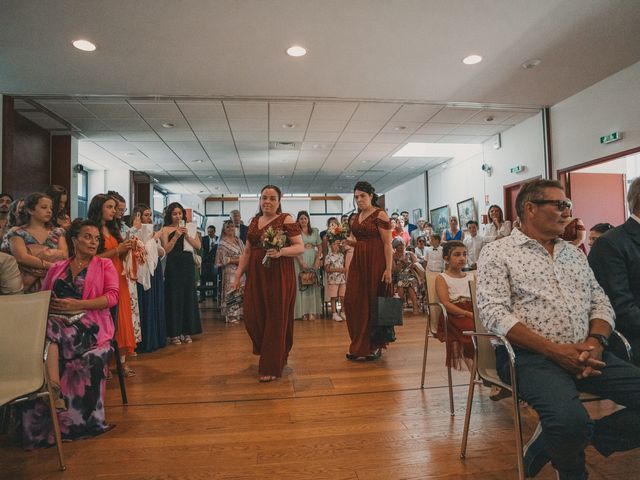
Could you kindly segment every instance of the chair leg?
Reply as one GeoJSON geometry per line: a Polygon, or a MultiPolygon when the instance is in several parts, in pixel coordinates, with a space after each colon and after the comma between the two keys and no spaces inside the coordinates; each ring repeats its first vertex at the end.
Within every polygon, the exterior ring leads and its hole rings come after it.
{"type": "Polygon", "coordinates": [[[123,404],[126,405],[129,403],[127,398],[125,380],[124,373],[119,353],[119,349],[117,344],[114,340],[113,344],[116,366],[118,377],[121,394],[123,404]]]}
{"type": "Polygon", "coordinates": [[[426,369],[428,349],[429,333],[429,320],[427,317],[427,324],[425,334],[425,339],[423,357],[422,370],[421,385],[421,389],[424,389],[426,369]]]}
{"type": "Polygon", "coordinates": [[[453,393],[452,382],[451,367],[447,367],[448,383],[449,396],[450,410],[450,414],[451,416],[455,416],[454,406],[453,393]]]}
{"type": "Polygon", "coordinates": [[[525,480],[523,456],[523,451],[522,430],[517,384],[516,380],[515,366],[511,363],[510,368],[512,387],[512,401],[516,447],[518,471],[518,476],[519,480],[525,480]]]}
{"type": "Polygon", "coordinates": [[[468,390],[467,403],[466,408],[462,442],[461,449],[460,458],[464,459],[466,455],[466,450],[470,423],[470,419],[472,408],[472,404],[474,395],[475,383],[475,378],[477,371],[476,358],[474,361],[470,374],[470,378],[468,390]]]}
{"type": "Polygon", "coordinates": [[[66,466],[64,462],[64,458],[63,451],[61,434],[59,424],[57,412],[54,401],[54,396],[52,392],[51,387],[48,376],[45,372],[45,378],[46,384],[47,394],[52,422],[53,426],[56,445],[58,455],[59,465],[59,469],[62,471],[66,470],[66,466]]]}

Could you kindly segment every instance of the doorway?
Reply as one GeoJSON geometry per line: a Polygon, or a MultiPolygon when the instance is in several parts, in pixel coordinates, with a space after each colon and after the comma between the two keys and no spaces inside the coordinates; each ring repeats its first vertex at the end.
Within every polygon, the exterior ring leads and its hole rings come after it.
{"type": "Polygon", "coordinates": [[[533,180],[540,179],[540,176],[536,176],[525,180],[507,185],[503,187],[504,206],[504,210],[505,220],[508,220],[512,222],[517,218],[516,203],[516,199],[519,192],[523,184],[533,180]]]}

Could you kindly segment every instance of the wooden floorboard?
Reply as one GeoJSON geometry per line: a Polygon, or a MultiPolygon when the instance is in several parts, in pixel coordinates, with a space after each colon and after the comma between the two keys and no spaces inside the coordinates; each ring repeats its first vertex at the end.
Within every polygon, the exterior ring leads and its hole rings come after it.
{"type": "MultiPolygon", "coordinates": [[[[117,428],[97,438],[64,444],[68,470],[58,473],[54,449],[27,452],[12,444],[7,436],[0,436],[0,478],[6,479],[285,479],[375,480],[402,479],[503,479],[516,477],[513,434],[509,399],[495,403],[488,399],[488,389],[479,386],[474,402],[467,457],[463,462],[459,454],[469,373],[453,372],[456,416],[450,417],[443,345],[430,339],[426,389],[419,389],[425,324],[425,317],[406,316],[405,325],[397,330],[398,339],[378,362],[349,362],[344,358],[348,343],[347,324],[322,319],[295,323],[294,345],[284,377],[275,383],[257,383],[257,358],[251,354],[250,342],[242,325],[224,325],[209,304],[202,311],[205,332],[190,345],[172,346],[130,360],[138,375],[127,382],[129,406],[122,406],[116,381],[109,382],[106,401],[108,421],[117,428]]],[[[640,455],[633,451],[603,459],[590,447],[586,453],[592,479],[635,478],[640,470],[640,455]]],[[[596,417],[616,408],[607,401],[588,405],[596,417]]],[[[535,414],[524,408],[525,435],[530,434],[536,424],[535,414]]],[[[556,478],[548,465],[537,478],[556,478]]]]}

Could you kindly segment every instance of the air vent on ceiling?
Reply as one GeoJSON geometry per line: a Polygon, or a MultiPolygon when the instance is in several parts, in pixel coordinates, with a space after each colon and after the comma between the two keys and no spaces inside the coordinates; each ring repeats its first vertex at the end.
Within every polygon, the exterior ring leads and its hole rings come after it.
{"type": "Polygon", "coordinates": [[[273,142],[269,142],[269,149],[272,150],[283,150],[292,151],[299,150],[299,145],[295,142],[287,142],[271,141],[273,142]]]}
{"type": "Polygon", "coordinates": [[[384,170],[378,170],[373,169],[369,170],[357,170],[357,172],[366,173],[383,173],[386,171],[384,170]]]}

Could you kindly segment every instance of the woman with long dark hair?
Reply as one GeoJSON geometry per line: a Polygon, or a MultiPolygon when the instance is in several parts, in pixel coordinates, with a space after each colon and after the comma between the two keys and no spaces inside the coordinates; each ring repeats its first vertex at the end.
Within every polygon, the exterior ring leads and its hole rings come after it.
{"type": "Polygon", "coordinates": [[[138,272],[136,284],[140,317],[142,342],[138,344],[138,352],[151,352],[166,345],[166,325],[165,314],[164,281],[161,260],[165,255],[164,250],[159,243],[158,235],[151,230],[149,236],[143,229],[143,225],[151,225],[153,221],[152,211],[148,205],[140,204],[134,208],[130,217],[131,231],[144,243],[146,254],[146,262],[138,267],[138,272]]]}
{"type": "Polygon", "coordinates": [[[354,247],[353,258],[349,267],[345,297],[345,312],[351,343],[346,359],[353,360],[363,357],[368,360],[375,360],[380,357],[382,348],[395,339],[393,328],[370,327],[370,309],[371,301],[380,295],[380,291],[390,289],[392,278],[392,265],[391,226],[387,214],[377,206],[377,196],[371,183],[361,181],[354,186],[354,196],[358,212],[352,225],[350,235],[345,242],[354,247]]]}
{"type": "Polygon", "coordinates": [[[45,194],[51,198],[53,203],[53,213],[52,222],[54,226],[62,228],[66,230],[71,226],[71,219],[67,212],[66,206],[68,201],[68,194],[66,189],[59,185],[51,185],[45,190],[45,194]]]}
{"type": "Polygon", "coordinates": [[[258,213],[251,221],[247,235],[247,246],[241,255],[233,289],[239,288],[243,273],[247,273],[244,300],[245,326],[253,342],[253,353],[260,356],[259,367],[259,381],[266,382],[275,380],[281,376],[293,343],[293,325],[296,284],[294,258],[303,253],[304,249],[299,226],[288,213],[282,213],[281,204],[282,192],[277,186],[267,185],[261,190],[258,213]],[[279,248],[264,248],[264,234],[271,228],[283,241],[286,236],[286,244],[279,248]],[[269,266],[265,265],[268,258],[269,266]]]}
{"type": "Polygon", "coordinates": [[[116,339],[125,376],[132,376],[136,373],[126,363],[126,358],[134,353],[136,345],[133,327],[130,296],[124,293],[129,291],[127,280],[122,274],[124,267],[122,261],[132,247],[132,241],[122,239],[120,232],[115,222],[116,206],[116,201],[113,197],[103,194],[98,194],[92,198],[88,211],[88,218],[100,227],[100,238],[98,250],[98,256],[111,260],[118,274],[119,290],[120,294],[118,298],[117,315],[113,312],[114,317],[117,321],[116,339]]]}
{"type": "Polygon", "coordinates": [[[485,244],[510,235],[512,228],[511,222],[507,220],[504,220],[504,215],[500,206],[496,205],[491,205],[488,210],[489,224],[485,226],[484,240],[485,244]]]}
{"type": "Polygon", "coordinates": [[[295,270],[298,281],[298,287],[296,290],[296,297],[294,318],[299,319],[311,320],[317,315],[322,314],[322,302],[321,289],[319,283],[311,285],[301,285],[300,272],[313,272],[316,276],[320,266],[321,250],[322,241],[317,228],[312,228],[308,211],[299,211],[296,220],[301,230],[301,236],[305,249],[302,255],[295,258],[295,270]]]}
{"type": "Polygon", "coordinates": [[[165,312],[168,336],[172,345],[179,345],[183,343],[192,343],[191,335],[200,334],[202,330],[200,316],[198,308],[193,251],[184,250],[185,242],[189,243],[194,250],[201,248],[201,242],[198,236],[193,237],[189,236],[186,226],[186,211],[179,202],[173,202],[166,207],[164,214],[164,224],[160,236],[163,247],[167,254],[165,272],[165,312]]]}
{"type": "Polygon", "coordinates": [[[7,249],[6,253],[13,255],[19,265],[23,279],[24,291],[28,293],[38,291],[47,271],[54,263],[68,257],[68,251],[63,229],[53,226],[51,222],[53,215],[52,201],[48,196],[42,193],[31,193],[25,200],[24,207],[21,213],[21,226],[11,228],[5,236],[3,247],[7,249]]]}

